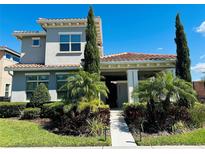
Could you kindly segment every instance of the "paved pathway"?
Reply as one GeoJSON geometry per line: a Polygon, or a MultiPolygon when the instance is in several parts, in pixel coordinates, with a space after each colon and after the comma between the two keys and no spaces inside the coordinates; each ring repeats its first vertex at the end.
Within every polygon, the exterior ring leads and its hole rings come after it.
{"type": "Polygon", "coordinates": [[[129,131],[128,127],[124,120],[124,117],[122,115],[122,111],[118,110],[111,110],[111,135],[112,143],[112,147],[131,147],[136,147],[136,144],[132,135],[129,131]]]}

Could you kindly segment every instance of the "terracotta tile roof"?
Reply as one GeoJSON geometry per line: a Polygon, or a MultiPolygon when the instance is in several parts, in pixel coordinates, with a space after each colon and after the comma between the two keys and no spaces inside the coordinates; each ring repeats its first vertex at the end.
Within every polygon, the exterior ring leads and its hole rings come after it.
{"type": "Polygon", "coordinates": [[[199,98],[204,98],[205,100],[205,85],[204,81],[194,81],[193,84],[193,86],[195,90],[196,91],[199,98]]]}
{"type": "MultiPolygon", "coordinates": [[[[87,20],[86,16],[85,18],[38,18],[38,21],[87,21],[87,20]]],[[[95,16],[95,19],[101,18],[99,16],[95,16]]]]}
{"type": "Polygon", "coordinates": [[[35,31],[27,30],[29,31],[23,30],[19,31],[14,31],[14,33],[19,33],[32,34],[46,34],[46,32],[44,31],[35,31]]]}
{"type": "Polygon", "coordinates": [[[13,34],[14,37],[15,35],[18,39],[22,39],[22,37],[27,36],[46,36],[46,32],[44,31],[14,31],[13,34]]]}
{"type": "Polygon", "coordinates": [[[115,54],[114,54],[106,56],[101,57],[101,62],[108,62],[125,61],[136,61],[153,60],[174,60],[176,57],[176,55],[160,54],[148,54],[132,52],[123,52],[125,53],[115,54]]]}
{"type": "Polygon", "coordinates": [[[7,69],[49,69],[62,68],[66,68],[64,67],[68,68],[71,67],[69,68],[76,67],[80,67],[80,64],[70,64],[56,65],[52,65],[36,64],[19,64],[21,63],[13,65],[7,67],[7,69]]]}
{"type": "MultiPolygon", "coordinates": [[[[153,60],[173,60],[177,57],[174,55],[168,55],[156,54],[152,54],[134,53],[127,52],[125,53],[115,54],[101,57],[101,62],[116,62],[131,61],[129,62],[136,61],[153,60]]],[[[24,64],[18,63],[20,64],[17,64],[7,67],[7,69],[17,70],[24,69],[58,69],[77,67],[81,67],[81,65],[79,64],[71,64],[53,65],[35,64],[24,64]]]]}

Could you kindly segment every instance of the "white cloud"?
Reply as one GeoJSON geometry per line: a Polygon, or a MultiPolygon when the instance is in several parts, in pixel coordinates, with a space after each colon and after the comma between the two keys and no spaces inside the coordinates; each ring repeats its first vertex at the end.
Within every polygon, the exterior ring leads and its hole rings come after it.
{"type": "Polygon", "coordinates": [[[203,21],[200,26],[196,27],[196,29],[195,29],[197,33],[203,33],[201,34],[205,35],[205,21],[203,21]]]}
{"type": "Polygon", "coordinates": [[[161,47],[157,48],[157,50],[164,50],[162,49],[164,48],[161,47]]]}
{"type": "Polygon", "coordinates": [[[192,69],[190,70],[197,72],[205,72],[205,63],[199,63],[194,66],[190,68],[192,69]]]}

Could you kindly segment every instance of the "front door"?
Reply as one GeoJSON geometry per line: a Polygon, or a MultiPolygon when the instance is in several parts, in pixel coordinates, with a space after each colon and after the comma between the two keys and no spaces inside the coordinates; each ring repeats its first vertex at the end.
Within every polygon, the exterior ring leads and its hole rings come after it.
{"type": "Polygon", "coordinates": [[[117,84],[115,83],[110,82],[106,84],[108,85],[107,86],[109,90],[108,97],[106,100],[106,104],[109,104],[110,108],[114,108],[118,107],[117,104],[117,84]]]}
{"type": "Polygon", "coordinates": [[[128,90],[127,86],[127,82],[121,82],[123,83],[119,82],[121,83],[117,83],[117,105],[120,109],[123,105],[123,103],[128,102],[128,91],[126,90],[128,90]]]}

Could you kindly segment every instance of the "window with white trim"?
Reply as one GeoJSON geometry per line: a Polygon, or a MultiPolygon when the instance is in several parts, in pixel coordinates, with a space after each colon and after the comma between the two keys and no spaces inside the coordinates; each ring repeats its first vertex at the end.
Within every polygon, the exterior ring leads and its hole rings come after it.
{"type": "Polygon", "coordinates": [[[5,84],[5,97],[8,98],[9,97],[10,85],[11,84],[5,84]]]}
{"type": "Polygon", "coordinates": [[[81,35],[79,34],[60,34],[60,50],[61,52],[72,51],[81,51],[81,35]]]}
{"type": "Polygon", "coordinates": [[[45,84],[48,89],[49,79],[49,75],[26,75],[26,96],[28,101],[31,97],[33,93],[37,86],[41,83],[45,84]]]}
{"type": "Polygon", "coordinates": [[[75,74],[68,74],[62,73],[62,74],[60,73],[58,74],[56,74],[56,87],[57,95],[57,99],[63,99],[67,97],[68,95],[68,91],[66,87],[63,86],[67,83],[68,78],[74,75],[75,74]]]}
{"type": "Polygon", "coordinates": [[[62,99],[66,98],[67,94],[67,90],[66,87],[63,87],[66,83],[67,82],[68,74],[56,74],[56,87],[57,95],[57,99],[62,99]]]}
{"type": "Polygon", "coordinates": [[[40,47],[40,38],[32,38],[32,47],[40,47]]]}

